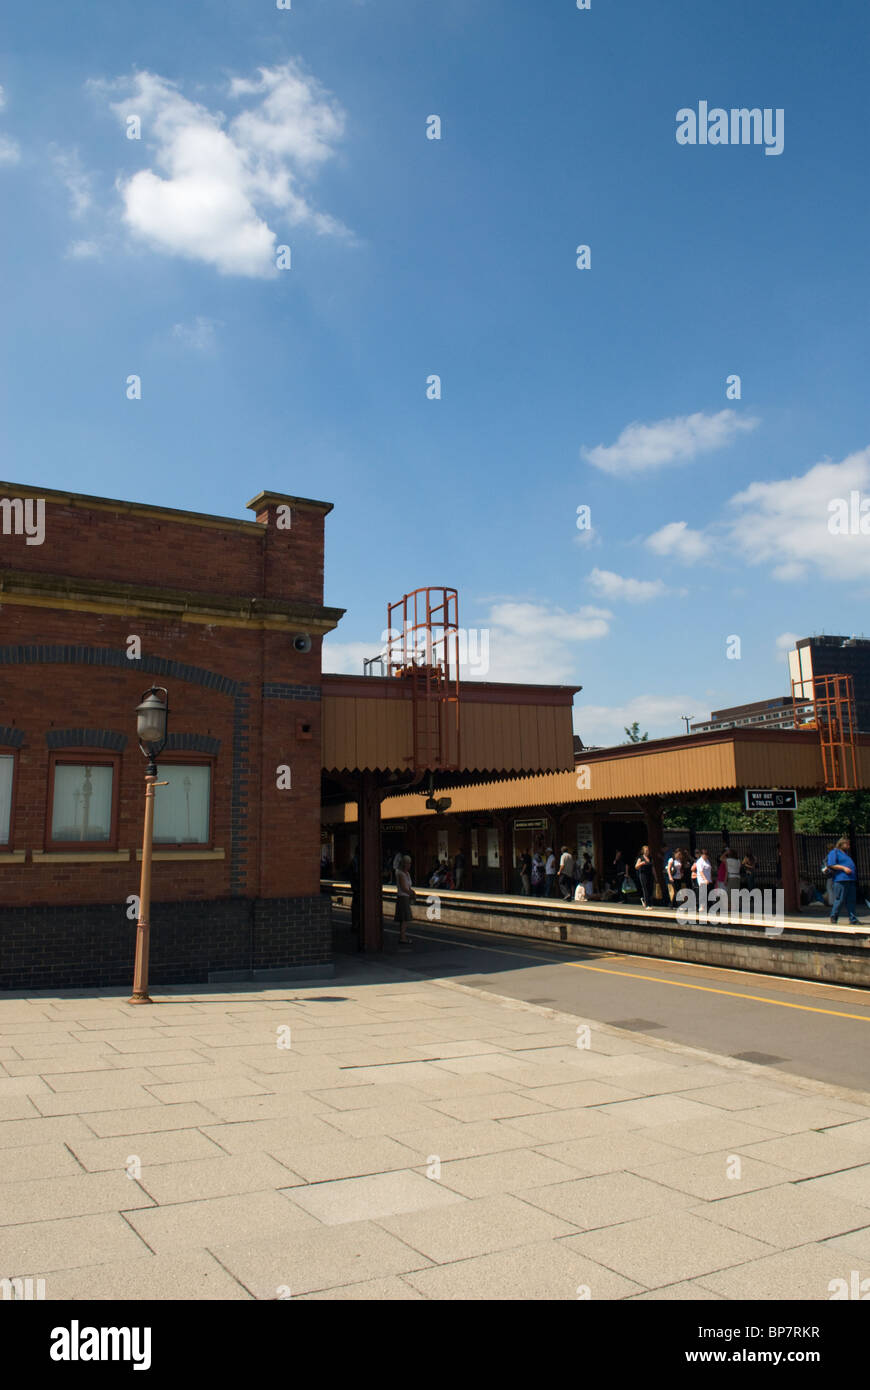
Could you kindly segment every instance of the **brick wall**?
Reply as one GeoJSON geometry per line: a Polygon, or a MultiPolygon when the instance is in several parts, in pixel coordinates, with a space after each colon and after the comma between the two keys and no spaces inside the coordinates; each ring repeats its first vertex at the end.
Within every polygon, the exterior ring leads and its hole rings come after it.
{"type": "Polygon", "coordinates": [[[291,530],[276,530],[274,502],[260,508],[257,525],[228,522],[225,529],[186,518],[73,503],[47,495],[45,543],[27,547],[22,536],[0,538],[0,754],[16,754],[11,842],[0,851],[26,851],[24,863],[0,863],[0,983],[22,978],[58,986],[84,971],[90,983],[118,983],[130,973],[135,923],[126,920],[126,899],[139,891],[145,761],[136,741],[135,708],[151,683],[169,689],[171,741],[159,765],[160,778],[171,778],[173,763],[212,757],[213,845],[224,850],[224,859],[154,860],[152,885],[155,969],[193,980],[260,959],[265,969],[325,961],[327,952],[319,905],[321,640],[314,631],[311,652],[295,651],[292,631],[271,629],[254,620],[232,625],[223,613],[256,614],[271,603],[300,604],[300,632],[309,606],[322,604],[324,509],[293,508],[291,530]],[[117,758],[118,816],[117,848],[130,851],[129,860],[79,863],[32,859],[32,851],[49,851],[51,754],[117,758]],[[129,613],[119,611],[117,582],[234,600],[213,621],[189,621],[131,594],[129,613]],[[66,577],[35,601],[3,583],[11,571],[66,577]],[[105,584],[106,601],[64,597],[80,578],[105,584]],[[291,767],[291,789],[277,787],[277,769],[291,767]],[[127,659],[131,635],[141,640],[141,659],[127,659]],[[253,905],[263,899],[281,900],[274,913],[253,905]],[[250,931],[256,914],[263,935],[250,931]]]}

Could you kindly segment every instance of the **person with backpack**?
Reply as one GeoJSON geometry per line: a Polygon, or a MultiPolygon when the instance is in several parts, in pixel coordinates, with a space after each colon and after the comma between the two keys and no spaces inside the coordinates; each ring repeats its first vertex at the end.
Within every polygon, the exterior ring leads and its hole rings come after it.
{"type": "Polygon", "coordinates": [[[526,896],[531,895],[531,875],[532,859],[527,850],[521,854],[519,862],[519,869],[521,882],[522,894],[526,896]]]}
{"type": "Polygon", "coordinates": [[[683,866],[681,856],[681,851],[677,849],[671,852],[666,863],[665,868],[670,904],[676,905],[677,894],[682,886],[683,866]]]}
{"type": "Polygon", "coordinates": [[[851,847],[849,837],[842,837],[828,854],[826,864],[828,875],[833,881],[833,900],[830,920],[832,924],[837,924],[840,912],[845,908],[848,912],[850,925],[859,925],[859,920],[855,913],[857,882],[857,872],[855,863],[849,853],[851,847]]]}
{"type": "Polygon", "coordinates": [[[532,895],[537,896],[542,896],[544,891],[545,869],[544,860],[540,852],[536,851],[532,858],[530,878],[532,895]]]}

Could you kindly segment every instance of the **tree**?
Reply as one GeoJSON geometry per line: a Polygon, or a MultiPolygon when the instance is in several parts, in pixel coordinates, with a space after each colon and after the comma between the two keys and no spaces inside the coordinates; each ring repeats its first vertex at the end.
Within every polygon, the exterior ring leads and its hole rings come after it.
{"type": "Polygon", "coordinates": [[[854,823],[857,833],[865,832],[870,821],[870,793],[863,791],[831,793],[799,800],[795,816],[795,827],[799,832],[831,835],[837,837],[848,833],[850,823],[854,823]]]}
{"type": "Polygon", "coordinates": [[[634,721],[631,728],[624,726],[624,731],[628,736],[629,743],[638,743],[648,740],[648,732],[640,734],[638,721],[634,721]]]}

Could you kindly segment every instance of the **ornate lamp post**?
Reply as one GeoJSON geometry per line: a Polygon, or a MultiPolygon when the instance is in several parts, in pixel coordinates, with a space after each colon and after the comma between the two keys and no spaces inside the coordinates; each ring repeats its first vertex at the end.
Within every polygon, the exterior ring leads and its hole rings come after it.
{"type": "Polygon", "coordinates": [[[150,941],[150,908],[151,868],[155,786],[168,784],[158,781],[156,759],[162,752],[167,741],[168,707],[168,693],[165,688],[152,686],[143,696],[137,710],[137,732],[140,749],[148,760],[145,777],[145,809],[141,874],[134,974],[133,993],[128,1002],[132,1004],[149,1004],[153,1002],[148,993],[150,941]]]}

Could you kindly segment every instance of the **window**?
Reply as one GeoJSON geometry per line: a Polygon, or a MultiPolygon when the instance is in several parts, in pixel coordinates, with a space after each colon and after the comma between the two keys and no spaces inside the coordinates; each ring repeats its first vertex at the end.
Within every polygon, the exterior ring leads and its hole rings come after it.
{"type": "Polygon", "coordinates": [[[1,755],[0,760],[0,844],[8,845],[10,837],[12,788],[13,779],[14,759],[13,755],[1,755]]]}
{"type": "Polygon", "coordinates": [[[211,799],[211,766],[207,764],[164,763],[160,770],[160,780],[166,780],[169,785],[155,788],[154,844],[205,845],[210,843],[211,799]]]}
{"type": "Polygon", "coordinates": [[[52,846],[71,845],[107,847],[113,838],[114,824],[114,763],[110,761],[83,763],[56,759],[53,766],[53,790],[51,814],[51,842],[52,846]]]}

